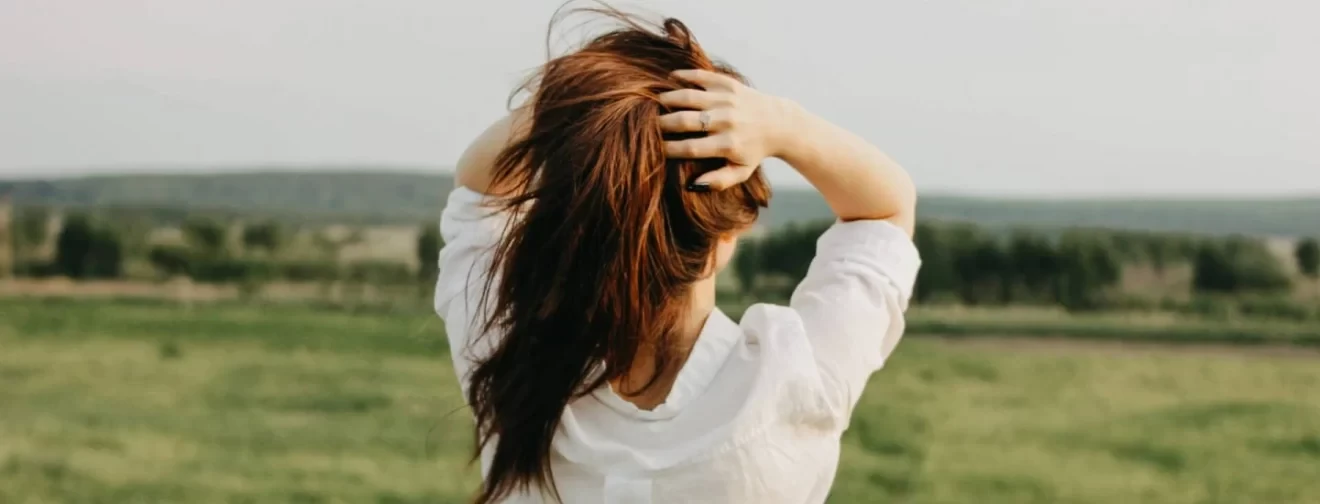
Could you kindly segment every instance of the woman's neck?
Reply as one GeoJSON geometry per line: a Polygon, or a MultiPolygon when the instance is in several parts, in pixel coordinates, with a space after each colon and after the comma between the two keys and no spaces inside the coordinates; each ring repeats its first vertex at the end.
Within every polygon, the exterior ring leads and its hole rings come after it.
{"type": "Polygon", "coordinates": [[[716,284],[714,275],[692,283],[688,296],[688,308],[686,316],[680,325],[681,329],[677,341],[684,350],[684,356],[690,350],[697,340],[705,325],[706,321],[715,308],[716,300],[716,284]]]}
{"type": "Polygon", "coordinates": [[[714,276],[692,283],[689,293],[687,313],[680,323],[674,339],[677,360],[666,369],[657,371],[655,367],[655,354],[648,345],[640,345],[632,367],[625,376],[611,380],[610,384],[620,397],[643,409],[650,410],[664,403],[682,367],[698,340],[707,320],[715,308],[716,293],[714,276]]]}

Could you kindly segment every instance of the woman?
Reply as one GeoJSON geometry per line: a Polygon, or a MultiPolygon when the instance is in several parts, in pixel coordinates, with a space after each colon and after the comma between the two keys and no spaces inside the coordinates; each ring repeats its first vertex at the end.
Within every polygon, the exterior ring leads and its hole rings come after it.
{"type": "Polygon", "coordinates": [[[652,28],[618,15],[625,27],[594,39],[580,49],[549,61],[526,87],[530,101],[484,132],[462,156],[440,228],[447,244],[441,253],[435,308],[445,320],[457,372],[474,415],[485,482],[475,502],[659,503],[823,503],[836,471],[840,437],[870,374],[881,367],[903,334],[903,315],[920,262],[911,240],[916,194],[906,173],[877,148],[787,100],[750,89],[732,70],[712,63],[682,23],[672,19],[652,28]],[[715,275],[728,263],[737,242],[769,200],[769,187],[757,168],[769,156],[785,160],[817,188],[839,219],[819,240],[817,255],[787,307],[755,305],[736,323],[715,307],[715,275]]]}

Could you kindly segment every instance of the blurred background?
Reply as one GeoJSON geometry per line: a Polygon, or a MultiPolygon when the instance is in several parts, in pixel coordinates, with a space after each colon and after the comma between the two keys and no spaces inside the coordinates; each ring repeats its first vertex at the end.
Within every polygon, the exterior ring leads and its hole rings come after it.
{"type": "MultiPolygon", "coordinates": [[[[476,487],[471,424],[453,375],[442,327],[428,306],[440,241],[435,222],[453,184],[451,167],[466,144],[504,112],[509,91],[548,54],[585,39],[591,27],[545,32],[559,1],[412,1],[0,0],[0,502],[377,503],[464,502],[476,487]]],[[[734,64],[761,89],[786,96],[878,143],[912,171],[922,192],[917,243],[925,259],[904,345],[873,381],[855,414],[830,502],[1074,502],[1247,503],[1320,501],[1320,149],[1320,70],[1313,64],[1320,7],[1311,2],[975,1],[894,2],[751,0],[659,0],[615,6],[681,18],[715,56],[734,64]]],[[[720,281],[721,306],[736,317],[752,302],[782,302],[805,270],[830,211],[786,165],[770,163],[775,200],[720,281]]]]}

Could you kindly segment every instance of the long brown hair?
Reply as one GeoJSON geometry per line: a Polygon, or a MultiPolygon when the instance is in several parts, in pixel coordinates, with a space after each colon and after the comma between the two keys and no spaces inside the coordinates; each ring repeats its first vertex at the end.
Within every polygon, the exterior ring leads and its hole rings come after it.
{"type": "Polygon", "coordinates": [[[617,378],[626,380],[640,349],[655,362],[644,391],[684,359],[674,342],[675,330],[687,313],[689,285],[712,273],[716,242],[751,225],[771,197],[768,183],[758,174],[738,187],[704,194],[684,189],[698,175],[725,165],[725,160],[667,160],[662,142],[677,137],[662,133],[657,117],[669,111],[658,102],[657,95],[688,86],[669,75],[675,70],[691,68],[721,71],[742,79],[731,69],[710,60],[683,23],[671,18],[654,27],[608,8],[590,10],[621,22],[622,27],[594,38],[577,50],[551,60],[519,90],[530,93],[530,123],[497,157],[491,186],[521,188],[498,201],[502,209],[517,213],[495,251],[494,270],[485,291],[490,304],[481,333],[501,338],[494,351],[477,363],[469,378],[468,400],[475,413],[479,453],[493,443],[493,457],[477,502],[487,504],[535,487],[557,493],[551,473],[551,443],[567,403],[617,378]]]}

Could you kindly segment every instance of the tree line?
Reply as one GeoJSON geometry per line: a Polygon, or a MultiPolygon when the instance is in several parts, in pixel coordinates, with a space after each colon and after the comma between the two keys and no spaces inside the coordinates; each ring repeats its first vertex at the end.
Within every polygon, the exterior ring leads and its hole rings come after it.
{"type": "MultiPolygon", "coordinates": [[[[1210,237],[1184,234],[1075,229],[1049,233],[1027,230],[995,232],[967,223],[921,222],[913,237],[924,261],[914,292],[915,303],[954,303],[970,305],[1055,304],[1075,311],[1120,306],[1127,301],[1118,287],[1126,269],[1140,264],[1158,277],[1177,265],[1191,270],[1191,293],[1219,295],[1281,295],[1291,290],[1294,280],[1288,267],[1260,240],[1242,236],[1210,237]]],[[[414,251],[419,269],[398,261],[344,261],[339,252],[365,238],[359,229],[337,234],[318,232],[311,236],[312,247],[320,252],[315,257],[286,253],[298,231],[271,219],[244,223],[205,217],[191,217],[180,224],[181,243],[152,243],[145,228],[120,219],[97,218],[83,213],[70,213],[51,237],[51,214],[40,208],[29,208],[15,214],[10,230],[17,274],[31,276],[60,275],[75,279],[121,278],[126,260],[136,257],[149,265],[159,278],[186,277],[198,282],[258,285],[267,282],[353,282],[365,284],[429,284],[436,276],[436,258],[442,243],[435,222],[420,224],[414,251]],[[34,259],[32,252],[53,238],[53,252],[48,259],[34,259]]],[[[744,296],[783,299],[804,275],[815,253],[816,240],[831,223],[791,224],[742,243],[731,267],[744,296]]],[[[1314,238],[1298,240],[1292,255],[1298,271],[1312,280],[1320,276],[1320,243],[1314,238]]]]}
{"type": "MultiPolygon", "coordinates": [[[[913,238],[923,260],[912,300],[917,303],[959,303],[969,305],[1056,304],[1072,310],[1098,309],[1124,303],[1124,296],[1116,290],[1126,268],[1144,264],[1156,277],[1181,264],[1192,266],[1192,290],[1197,294],[1228,295],[1276,295],[1288,292],[1294,282],[1286,267],[1261,240],[1240,236],[1208,237],[1179,234],[1077,229],[1050,234],[1027,230],[993,233],[971,224],[924,222],[918,224],[913,238]]],[[[807,225],[791,225],[740,244],[733,268],[742,290],[747,293],[771,292],[784,299],[803,276],[815,254],[816,239],[830,226],[829,221],[807,225]]],[[[1320,275],[1320,244],[1314,237],[1298,241],[1293,254],[1299,272],[1312,279],[1320,275]]]]}
{"type": "Polygon", "coordinates": [[[160,278],[186,277],[201,283],[260,284],[273,281],[308,282],[352,281],[357,283],[398,285],[433,281],[436,275],[436,259],[442,244],[436,223],[422,223],[417,234],[415,252],[420,268],[415,270],[401,261],[377,260],[345,261],[341,256],[342,249],[365,240],[361,229],[351,229],[339,235],[320,231],[311,235],[312,246],[319,253],[310,258],[305,254],[285,254],[296,232],[273,219],[243,224],[206,217],[191,217],[178,227],[183,243],[153,243],[139,230],[128,229],[122,223],[81,213],[67,215],[54,235],[53,252],[49,258],[38,257],[37,251],[51,238],[48,234],[50,215],[43,209],[29,209],[14,217],[12,246],[16,258],[15,273],[21,276],[63,276],[76,280],[124,278],[126,261],[134,257],[144,260],[160,278]]]}

